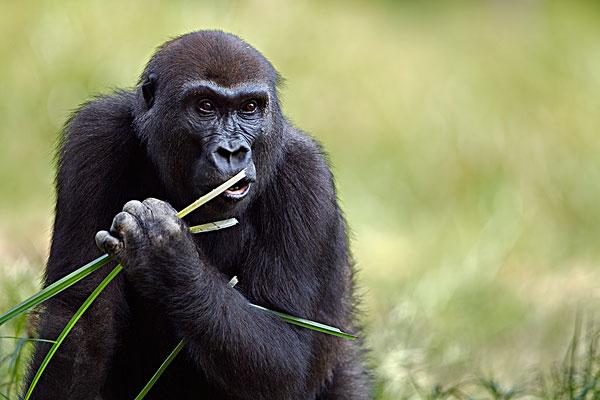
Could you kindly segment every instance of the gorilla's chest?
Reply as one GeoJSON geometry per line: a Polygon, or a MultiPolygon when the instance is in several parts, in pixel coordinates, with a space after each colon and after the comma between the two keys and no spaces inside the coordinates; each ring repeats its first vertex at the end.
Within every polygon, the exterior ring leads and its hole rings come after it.
{"type": "Polygon", "coordinates": [[[256,248],[256,243],[244,235],[224,234],[226,232],[209,232],[204,234],[200,234],[195,237],[196,244],[202,259],[207,264],[215,268],[222,273],[228,278],[232,278],[233,276],[248,273],[251,266],[252,254],[260,250],[256,248]]]}

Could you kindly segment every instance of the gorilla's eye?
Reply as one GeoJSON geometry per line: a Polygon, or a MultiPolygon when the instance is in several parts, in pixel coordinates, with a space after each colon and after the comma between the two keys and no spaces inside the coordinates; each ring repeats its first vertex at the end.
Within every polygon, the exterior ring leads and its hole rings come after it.
{"type": "Polygon", "coordinates": [[[214,112],[215,108],[214,104],[210,101],[206,99],[203,99],[198,101],[197,106],[198,110],[202,113],[206,114],[210,114],[214,112]]]}
{"type": "Polygon", "coordinates": [[[242,105],[241,111],[247,114],[251,114],[255,112],[258,108],[258,104],[256,100],[249,100],[242,105]]]}

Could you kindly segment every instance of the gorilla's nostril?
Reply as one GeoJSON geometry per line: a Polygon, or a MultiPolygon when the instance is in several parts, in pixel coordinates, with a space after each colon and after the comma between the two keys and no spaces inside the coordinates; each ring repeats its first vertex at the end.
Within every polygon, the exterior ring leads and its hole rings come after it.
{"type": "Polygon", "coordinates": [[[224,145],[226,146],[219,146],[213,153],[213,158],[218,168],[223,171],[235,170],[237,169],[244,168],[247,164],[249,160],[251,151],[250,148],[244,145],[230,146],[224,145]]]}
{"type": "Polygon", "coordinates": [[[232,157],[238,160],[238,161],[242,161],[245,159],[248,152],[248,151],[246,148],[242,147],[236,151],[232,153],[232,157]]]}
{"type": "Polygon", "coordinates": [[[231,155],[231,152],[228,150],[222,147],[219,147],[216,152],[219,156],[227,160],[229,160],[231,155]]]}

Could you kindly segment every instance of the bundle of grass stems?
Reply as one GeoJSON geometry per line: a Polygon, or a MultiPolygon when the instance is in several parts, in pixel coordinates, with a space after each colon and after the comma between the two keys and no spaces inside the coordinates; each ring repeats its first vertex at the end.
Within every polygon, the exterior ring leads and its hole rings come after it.
{"type": "MultiPolygon", "coordinates": [[[[46,287],[26,300],[0,315],[0,325],[28,311],[88,276],[113,260],[108,254],[104,254],[46,287]]],[[[124,268],[119,263],[101,282],[74,314],[56,339],[39,339],[53,344],[37,370],[23,399],[28,400],[31,396],[44,371],[59,348],[78,321],[96,299],[115,277],[119,275],[124,268]]],[[[337,328],[280,312],[270,310],[261,306],[249,303],[249,307],[253,307],[262,311],[273,315],[288,323],[327,334],[347,339],[355,339],[356,337],[337,328]]],[[[216,197],[246,176],[245,171],[241,171],[236,175],[177,213],[178,217],[182,218],[216,197]]],[[[143,399],[164,371],[185,345],[185,340],[181,340],[134,399],[138,400],[143,399]]],[[[239,222],[234,218],[191,227],[190,233],[203,233],[232,227],[239,222]]],[[[238,279],[234,277],[230,282],[231,287],[235,286],[238,279]]]]}

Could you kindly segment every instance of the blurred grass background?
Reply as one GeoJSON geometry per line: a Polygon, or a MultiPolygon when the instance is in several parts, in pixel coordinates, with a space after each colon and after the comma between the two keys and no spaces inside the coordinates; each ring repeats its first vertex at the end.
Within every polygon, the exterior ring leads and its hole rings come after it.
{"type": "MultiPolygon", "coordinates": [[[[593,1],[313,1],[102,1],[0,2],[0,311],[36,291],[48,248],[53,209],[54,148],[61,126],[73,108],[95,94],[133,85],[154,48],[169,38],[194,29],[217,28],[236,33],[262,51],[288,80],[282,93],[285,112],[297,125],[319,138],[330,153],[342,203],[352,230],[352,244],[358,267],[366,329],[380,399],[396,399],[411,391],[415,383],[426,386],[462,381],[471,376],[489,376],[512,385],[526,380],[531,370],[545,368],[562,357],[572,333],[576,310],[591,317],[600,304],[600,204],[600,139],[600,4],[593,1]]],[[[16,342],[0,340],[0,362],[12,356],[16,342]]],[[[21,322],[0,329],[0,336],[24,332],[21,322]]],[[[14,368],[5,362],[0,365],[0,385],[14,368]]]]}

